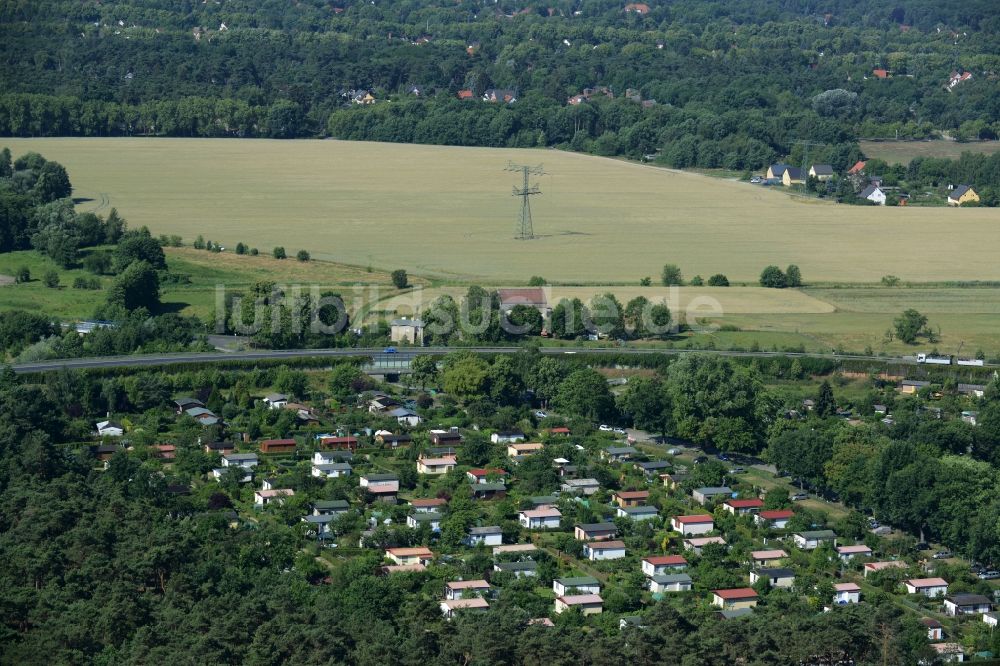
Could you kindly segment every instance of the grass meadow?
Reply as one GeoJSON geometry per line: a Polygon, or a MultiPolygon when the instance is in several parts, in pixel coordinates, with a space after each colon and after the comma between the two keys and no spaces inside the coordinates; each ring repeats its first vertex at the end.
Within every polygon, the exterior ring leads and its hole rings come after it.
{"type": "Polygon", "coordinates": [[[917,282],[999,279],[1000,211],[986,209],[854,207],[794,198],[779,190],[622,161],[548,150],[512,150],[311,140],[291,141],[204,139],[73,139],[7,139],[15,155],[34,150],[67,165],[83,210],[115,206],[132,225],[146,225],[157,234],[179,234],[189,243],[197,234],[231,247],[241,240],[266,252],[280,244],[291,254],[305,248],[317,259],[385,270],[405,268],[412,274],[461,283],[470,281],[521,282],[533,275],[568,284],[636,284],[644,275],[656,278],[664,262],[679,263],[686,276],[725,273],[731,281],[755,282],[764,265],[798,263],[807,282],[876,282],[886,273],[917,282]],[[531,200],[537,239],[525,242],[513,239],[519,203],[510,193],[518,175],[503,171],[507,161],[544,165],[547,174],[538,180],[543,194],[531,200]]]}

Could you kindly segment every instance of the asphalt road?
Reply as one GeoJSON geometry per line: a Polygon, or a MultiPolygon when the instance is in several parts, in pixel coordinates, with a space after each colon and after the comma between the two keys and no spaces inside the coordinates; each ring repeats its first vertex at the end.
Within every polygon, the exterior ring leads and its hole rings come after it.
{"type": "MultiPolygon", "coordinates": [[[[521,347],[425,347],[421,348],[401,348],[395,353],[385,353],[385,348],[318,349],[189,352],[55,360],[16,364],[12,366],[16,373],[35,373],[63,369],[74,369],[155,366],[179,363],[205,363],[235,361],[274,360],[310,357],[336,357],[367,356],[377,363],[404,362],[417,355],[426,354],[440,355],[459,350],[490,354],[509,354],[518,352],[521,347]]],[[[588,355],[601,354],[642,355],[679,355],[696,353],[735,357],[757,357],[761,358],[790,357],[826,358],[833,360],[853,360],[886,363],[916,364],[915,357],[888,357],[787,352],[660,349],[662,348],[565,346],[540,348],[541,353],[547,355],[588,355]]]]}

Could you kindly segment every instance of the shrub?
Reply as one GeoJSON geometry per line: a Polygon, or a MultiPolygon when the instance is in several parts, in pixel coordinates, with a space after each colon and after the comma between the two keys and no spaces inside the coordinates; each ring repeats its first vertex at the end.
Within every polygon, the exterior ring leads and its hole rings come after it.
{"type": "Polygon", "coordinates": [[[15,276],[16,283],[25,283],[30,282],[31,278],[30,270],[27,266],[23,266],[19,268],[15,276]]]}
{"type": "Polygon", "coordinates": [[[256,248],[251,248],[249,252],[250,257],[251,256],[258,256],[260,251],[256,248]]]}
{"type": "Polygon", "coordinates": [[[700,275],[696,275],[691,279],[689,284],[692,286],[703,286],[704,282],[700,275]]]}
{"type": "Polygon", "coordinates": [[[707,286],[720,287],[729,287],[729,282],[727,276],[723,274],[715,274],[710,277],[707,282],[707,286]]]}
{"type": "Polygon", "coordinates": [[[194,249],[205,249],[205,242],[203,236],[199,235],[195,240],[193,244],[194,249]]]}
{"type": "Polygon", "coordinates": [[[391,277],[393,285],[398,289],[405,289],[408,285],[408,276],[406,271],[402,269],[398,269],[392,272],[391,277]]]}
{"type": "Polygon", "coordinates": [[[787,267],[785,274],[786,276],[786,282],[788,287],[798,287],[802,286],[801,272],[797,265],[792,264],[787,267]]]}
{"type": "Polygon", "coordinates": [[[310,261],[310,253],[304,249],[297,252],[296,259],[301,262],[306,262],[310,261]]]}
{"type": "Polygon", "coordinates": [[[651,277],[647,276],[640,279],[640,286],[651,286],[651,277]]]}
{"type": "Polygon", "coordinates": [[[776,266],[772,265],[766,267],[761,274],[759,282],[761,286],[772,288],[784,288],[788,286],[786,275],[776,266]]]}
{"type": "Polygon", "coordinates": [[[664,286],[681,286],[684,284],[681,270],[675,264],[665,264],[661,273],[661,281],[664,286]]]}
{"type": "Polygon", "coordinates": [[[235,247],[235,253],[238,255],[245,255],[247,252],[247,248],[245,244],[239,241],[235,247]]]}
{"type": "Polygon", "coordinates": [[[58,288],[60,284],[60,278],[58,272],[51,270],[46,272],[43,278],[43,281],[46,287],[51,288],[58,288]]]}
{"type": "Polygon", "coordinates": [[[279,246],[274,248],[272,254],[275,259],[285,259],[287,255],[284,247],[279,246]]]}
{"type": "Polygon", "coordinates": [[[540,276],[533,276],[529,279],[528,284],[530,286],[543,286],[547,284],[546,280],[540,276]]]}
{"type": "Polygon", "coordinates": [[[894,287],[899,285],[901,280],[898,276],[893,275],[889,274],[882,277],[881,280],[881,285],[889,287],[894,287]]]}

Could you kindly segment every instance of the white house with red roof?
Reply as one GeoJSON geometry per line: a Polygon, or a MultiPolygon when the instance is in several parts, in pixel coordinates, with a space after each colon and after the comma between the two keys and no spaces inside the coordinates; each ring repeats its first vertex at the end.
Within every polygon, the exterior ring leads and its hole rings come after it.
{"type": "Polygon", "coordinates": [[[908,566],[905,562],[897,560],[891,560],[893,561],[867,562],[863,565],[863,575],[867,578],[869,574],[892,568],[906,569],[908,566]]]}
{"type": "Polygon", "coordinates": [[[683,516],[676,516],[671,519],[671,528],[685,536],[690,536],[710,533],[714,528],[714,518],[710,515],[687,515],[683,516]]]}
{"type": "Polygon", "coordinates": [[[868,557],[872,556],[872,549],[866,545],[862,544],[853,545],[839,546],[836,549],[840,559],[846,562],[857,556],[864,557],[868,557]]]}
{"type": "Polygon", "coordinates": [[[559,614],[573,608],[579,608],[584,615],[603,613],[603,600],[599,594],[584,594],[582,595],[575,595],[561,596],[556,598],[554,606],[555,613],[559,614]]]}
{"type": "Polygon", "coordinates": [[[647,576],[651,576],[672,573],[674,573],[686,567],[688,563],[684,557],[679,555],[659,555],[644,557],[641,563],[641,571],[647,576]]]}
{"type": "Polygon", "coordinates": [[[489,593],[491,586],[486,580],[480,579],[474,580],[451,581],[445,584],[445,598],[449,600],[459,599],[473,595],[478,596],[483,596],[489,593]]]}
{"type": "Polygon", "coordinates": [[[732,499],[724,502],[723,506],[725,510],[734,515],[748,515],[758,513],[764,505],[763,499],[732,499]]]}
{"type": "Polygon", "coordinates": [[[592,561],[618,559],[626,557],[626,549],[623,541],[616,540],[606,541],[590,542],[584,544],[583,553],[586,558],[592,561]]]}
{"type": "Polygon", "coordinates": [[[467,476],[472,483],[483,484],[493,482],[504,483],[507,475],[507,471],[496,468],[478,468],[467,471],[467,476]]]}
{"type": "Polygon", "coordinates": [[[489,606],[488,602],[479,596],[470,598],[461,598],[450,600],[445,600],[440,602],[441,611],[445,618],[449,619],[453,618],[456,612],[465,611],[478,611],[480,612],[488,610],[489,606]]]}
{"type": "Polygon", "coordinates": [[[735,588],[731,589],[722,589],[713,591],[712,605],[727,610],[734,610],[744,608],[751,608],[757,605],[758,595],[754,589],[750,588],[735,588]]]}
{"type": "Polygon", "coordinates": [[[794,516],[794,512],[789,509],[787,510],[771,510],[761,511],[755,515],[754,520],[759,525],[775,529],[785,529],[790,519],[794,516]]]}
{"type": "Polygon", "coordinates": [[[766,566],[776,563],[788,557],[788,555],[784,550],[778,549],[772,549],[770,550],[762,550],[752,551],[751,555],[755,565],[766,566]]]}

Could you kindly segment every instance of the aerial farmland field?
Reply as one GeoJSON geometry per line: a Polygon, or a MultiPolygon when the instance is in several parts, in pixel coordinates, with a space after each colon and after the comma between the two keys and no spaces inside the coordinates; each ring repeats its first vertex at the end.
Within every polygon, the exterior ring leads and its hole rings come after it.
{"type": "Polygon", "coordinates": [[[891,164],[895,163],[908,164],[914,157],[928,157],[958,159],[964,152],[990,154],[1000,151],[1000,141],[988,141],[960,142],[943,140],[921,141],[904,141],[889,140],[885,141],[860,141],[862,151],[867,157],[881,159],[891,164]]]}
{"type": "Polygon", "coordinates": [[[889,273],[911,282],[1000,279],[994,248],[1000,247],[1000,213],[992,209],[898,208],[855,207],[798,199],[774,189],[608,159],[554,151],[447,147],[313,140],[137,139],[12,139],[5,141],[16,155],[33,150],[67,165],[83,210],[116,208],[133,225],[146,225],[156,234],[180,234],[189,243],[198,235],[231,247],[241,240],[266,252],[283,245],[290,255],[305,248],[317,259],[385,270],[405,268],[412,274],[449,281],[522,282],[532,275],[569,284],[636,284],[643,276],[657,277],[664,262],[678,263],[686,276],[726,273],[731,281],[755,282],[764,265],[798,263],[808,283],[872,283],[889,273]],[[538,180],[543,194],[532,199],[536,240],[516,241],[513,234],[519,206],[511,191],[519,176],[503,170],[508,161],[544,165],[547,174],[538,180]]]}

